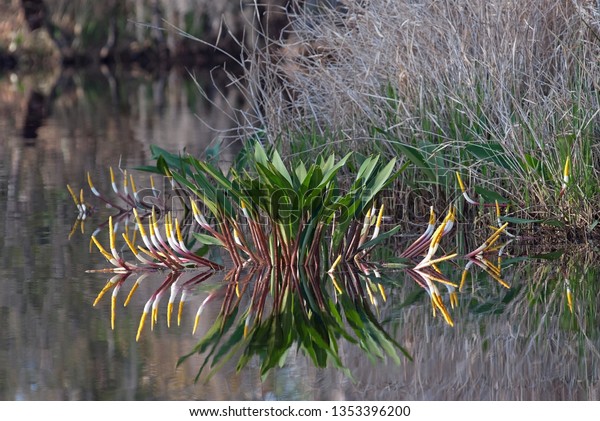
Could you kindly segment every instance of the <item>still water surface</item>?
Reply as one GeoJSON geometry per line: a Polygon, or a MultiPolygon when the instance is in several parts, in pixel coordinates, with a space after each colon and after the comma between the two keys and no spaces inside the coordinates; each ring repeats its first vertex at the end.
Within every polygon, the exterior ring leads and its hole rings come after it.
{"type": "MultiPolygon", "coordinates": [[[[199,95],[185,73],[173,72],[160,79],[141,75],[116,78],[97,72],[79,74],[0,78],[0,322],[0,400],[143,400],[183,400],[345,399],[350,400],[491,399],[600,400],[600,326],[598,270],[584,253],[551,261],[516,261],[503,267],[502,278],[512,286],[508,291],[484,273],[472,271],[457,308],[453,310],[454,328],[433,317],[428,299],[411,280],[397,274],[404,286],[390,292],[380,315],[390,333],[414,356],[414,362],[373,363],[351,344],[341,344],[342,359],[355,375],[354,381],[333,369],[316,370],[306,358],[291,352],[286,365],[261,380],[258,367],[252,364],[238,374],[232,361],[207,382],[193,383],[202,360],[193,358],[176,368],[177,359],[191,350],[200,336],[191,334],[195,310],[204,297],[202,291],[186,308],[182,326],[168,329],[162,320],[136,343],[135,338],[142,307],[160,279],[145,283],[128,308],[118,308],[116,330],[110,328],[110,300],[106,298],[93,308],[92,302],[108,278],[100,274],[86,274],[84,270],[105,267],[99,253],[89,253],[88,242],[95,220],[88,221],[85,236],[78,232],[68,239],[76,215],[65,186],[81,187],[89,170],[99,188],[108,189],[108,166],[130,167],[150,163],[148,145],[156,144],[174,152],[183,148],[200,155],[218,135],[199,119],[218,129],[226,130],[233,124],[199,95]],[[566,296],[567,284],[574,294],[573,313],[569,309],[566,296]]],[[[206,330],[219,309],[217,304],[205,312],[198,331],[206,330]]],[[[460,279],[461,268],[449,267],[451,279],[460,279]]],[[[232,158],[234,147],[224,151],[224,159],[232,158]]]]}

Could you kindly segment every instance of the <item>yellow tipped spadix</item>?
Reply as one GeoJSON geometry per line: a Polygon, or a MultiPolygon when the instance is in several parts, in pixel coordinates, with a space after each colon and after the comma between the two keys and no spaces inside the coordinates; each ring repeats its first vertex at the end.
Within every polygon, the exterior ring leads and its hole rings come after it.
{"type": "Polygon", "coordinates": [[[498,221],[501,216],[500,208],[499,203],[496,199],[495,203],[496,213],[498,219],[498,221]]]}
{"type": "Polygon", "coordinates": [[[336,259],[329,270],[328,273],[333,273],[335,269],[342,259],[342,255],[340,253],[336,259]]]}
{"type": "Polygon", "coordinates": [[[240,296],[239,282],[236,282],[235,289],[236,295],[238,299],[240,296]]]}
{"type": "Polygon", "coordinates": [[[105,294],[114,284],[113,282],[109,281],[99,293],[96,298],[94,302],[93,301],[93,306],[96,306],[97,304],[100,300],[105,294]]]}
{"type": "Polygon", "coordinates": [[[110,261],[114,260],[114,257],[103,248],[103,247],[98,241],[95,236],[92,236],[91,239],[101,253],[106,259],[110,261]]]}
{"type": "Polygon", "coordinates": [[[378,228],[380,227],[383,216],[384,209],[384,205],[382,203],[382,205],[379,212],[377,219],[376,226],[378,228]]]}
{"type": "Polygon", "coordinates": [[[382,284],[377,284],[377,286],[384,302],[388,301],[387,300],[386,294],[384,288],[382,284]]]}
{"type": "Polygon", "coordinates": [[[80,203],[77,198],[77,197],[71,187],[67,183],[67,188],[74,202],[78,207],[80,203]]]}
{"type": "Polygon", "coordinates": [[[122,237],[123,237],[126,243],[134,255],[137,256],[138,254],[138,252],[133,244],[125,233],[122,233],[122,237]]]}
{"type": "Polygon", "coordinates": [[[496,232],[491,235],[486,242],[487,244],[487,248],[491,247],[499,238],[501,234],[506,228],[508,226],[508,222],[507,222],[497,229],[496,232]]]}
{"type": "Polygon", "coordinates": [[[113,227],[113,223],[112,216],[110,216],[109,219],[109,231],[110,247],[111,251],[115,249],[115,236],[116,238],[115,232],[113,227]]]}
{"type": "Polygon", "coordinates": [[[377,306],[377,304],[373,295],[371,291],[371,288],[368,284],[366,288],[365,288],[368,294],[370,301],[372,305],[377,306]]]}
{"type": "Polygon", "coordinates": [[[116,295],[113,295],[111,298],[111,328],[113,331],[115,326],[116,310],[116,295]]]}
{"type": "Polygon", "coordinates": [[[566,295],[567,297],[567,301],[568,307],[571,313],[572,313],[574,312],[573,308],[573,299],[571,290],[567,287],[566,295]]]}
{"type": "Polygon", "coordinates": [[[164,227],[165,225],[165,231],[167,239],[172,238],[174,238],[171,217],[171,212],[168,212],[165,217],[165,222],[164,227]]]}
{"type": "Polygon", "coordinates": [[[433,295],[432,293],[432,302],[433,300],[435,306],[439,309],[446,323],[453,327],[454,325],[453,321],[446,307],[441,299],[439,295],[434,293],[433,295]]]}
{"type": "Polygon", "coordinates": [[[194,322],[192,334],[196,334],[195,333],[199,324],[200,316],[201,315],[200,312],[196,314],[194,322]]]}
{"type": "Polygon", "coordinates": [[[167,327],[170,328],[171,323],[171,319],[173,308],[173,304],[172,302],[168,302],[167,309],[167,327]]]}
{"type": "Polygon", "coordinates": [[[130,174],[130,182],[132,190],[132,191],[134,194],[134,196],[137,192],[134,181],[133,175],[130,174]]]}
{"type": "Polygon", "coordinates": [[[111,180],[111,185],[112,187],[114,192],[118,194],[118,188],[116,184],[115,179],[114,173],[112,167],[109,167],[110,176],[111,180]]]}
{"type": "Polygon", "coordinates": [[[337,293],[341,295],[342,293],[342,291],[336,280],[335,275],[334,277],[333,273],[329,273],[329,275],[331,279],[335,289],[337,292],[337,293]]]}
{"type": "Polygon", "coordinates": [[[429,225],[434,225],[436,220],[436,214],[435,214],[433,206],[430,207],[430,212],[429,225]]]}
{"type": "Polygon", "coordinates": [[[142,314],[138,328],[138,330],[136,336],[136,342],[140,340],[139,339],[143,330],[148,313],[145,310],[142,314]]]}
{"type": "Polygon", "coordinates": [[[566,159],[563,171],[563,179],[565,183],[568,182],[570,174],[570,159],[569,155],[566,159]]]}
{"type": "Polygon", "coordinates": [[[180,225],[177,218],[175,218],[175,229],[177,237],[178,242],[181,244],[183,244],[183,239],[180,227],[180,225]]]}
{"type": "Polygon", "coordinates": [[[124,303],[124,307],[126,307],[129,303],[134,293],[138,288],[139,286],[139,282],[136,282],[131,289],[124,303]]]}
{"type": "Polygon", "coordinates": [[[456,307],[458,307],[458,295],[456,291],[451,291],[449,295],[450,296],[450,300],[451,308],[453,309],[456,307]]]}
{"type": "Polygon", "coordinates": [[[184,305],[184,301],[182,300],[180,300],[178,308],[177,320],[177,324],[179,327],[181,323],[181,319],[183,311],[184,305]]]}
{"type": "Polygon", "coordinates": [[[88,184],[90,188],[90,189],[95,196],[100,196],[99,192],[98,191],[94,186],[92,182],[90,173],[88,171],[87,176],[88,184]]]}
{"type": "Polygon", "coordinates": [[[462,179],[459,172],[456,172],[457,181],[458,181],[460,188],[463,193],[466,192],[466,189],[462,179]]]}
{"type": "Polygon", "coordinates": [[[155,188],[155,185],[154,180],[152,175],[150,175],[150,182],[151,188],[154,192],[155,188]]]}
{"type": "Polygon", "coordinates": [[[144,237],[146,236],[146,232],[143,225],[136,208],[133,208],[134,217],[135,217],[137,224],[138,227],[141,235],[144,237]]]}

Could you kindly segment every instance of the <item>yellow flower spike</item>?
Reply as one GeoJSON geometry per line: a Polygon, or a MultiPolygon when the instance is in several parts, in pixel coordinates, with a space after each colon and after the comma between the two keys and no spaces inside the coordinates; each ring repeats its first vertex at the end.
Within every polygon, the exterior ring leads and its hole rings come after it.
{"type": "Polygon", "coordinates": [[[93,303],[94,308],[97,304],[105,294],[105,293],[113,287],[114,283],[112,280],[108,282],[99,293],[96,298],[94,302],[93,303]]]}
{"type": "Polygon", "coordinates": [[[115,193],[118,193],[118,189],[116,184],[115,179],[114,173],[112,167],[109,167],[110,176],[111,180],[111,185],[115,193]]]}
{"type": "Polygon", "coordinates": [[[171,212],[168,212],[165,217],[165,221],[164,225],[165,229],[165,232],[167,239],[174,238],[171,217],[171,212]]]}
{"type": "Polygon", "coordinates": [[[171,323],[171,319],[173,308],[173,302],[168,302],[167,309],[167,327],[170,328],[171,323]]]}
{"type": "Polygon", "coordinates": [[[509,285],[501,278],[497,275],[491,272],[487,272],[490,276],[504,287],[504,288],[509,289],[510,289],[510,285],[509,285]]]}
{"type": "MultiPolygon", "coordinates": [[[[197,313],[195,317],[192,334],[194,335],[196,331],[199,324],[200,317],[200,313],[197,313]]],[[[244,338],[246,332],[244,330],[244,338]]]]}
{"type": "Polygon", "coordinates": [[[445,279],[441,277],[438,277],[432,274],[428,273],[425,275],[426,274],[422,274],[422,275],[427,277],[428,279],[433,280],[452,287],[457,287],[458,285],[445,279]]]}
{"type": "Polygon", "coordinates": [[[158,306],[154,306],[153,304],[152,313],[154,322],[157,323],[158,321],[158,306]]]}
{"type": "Polygon", "coordinates": [[[140,233],[143,236],[141,237],[146,237],[146,232],[143,225],[140,217],[138,213],[136,208],[133,208],[133,213],[137,223],[140,233]]]}
{"type": "Polygon", "coordinates": [[[112,216],[110,216],[109,219],[109,231],[110,247],[111,251],[114,250],[115,250],[115,239],[116,237],[115,232],[113,227],[113,223],[112,216]]]}
{"type": "Polygon", "coordinates": [[[179,245],[183,244],[183,239],[180,227],[180,225],[177,218],[175,218],[175,228],[178,242],[181,244],[179,245]]]}
{"type": "Polygon", "coordinates": [[[245,321],[244,330],[243,334],[244,340],[247,336],[249,331],[251,320],[250,321],[251,317],[249,314],[245,321]]]}
{"type": "Polygon", "coordinates": [[[238,299],[240,296],[239,282],[236,282],[235,287],[235,292],[238,299]]]}
{"type": "Polygon", "coordinates": [[[87,179],[90,189],[95,196],[100,196],[100,194],[96,188],[94,186],[92,182],[90,173],[88,171],[87,174],[87,179]]]}
{"type": "Polygon", "coordinates": [[[570,166],[570,156],[567,156],[564,167],[563,174],[563,181],[564,183],[568,183],[571,169],[570,166]]]}
{"type": "Polygon", "coordinates": [[[154,179],[152,175],[150,175],[150,182],[151,188],[153,191],[154,193],[155,189],[155,186],[154,179]]]}
{"type": "Polygon", "coordinates": [[[458,295],[456,291],[452,291],[449,295],[450,295],[450,300],[451,308],[453,309],[457,307],[458,307],[458,295]]]}
{"type": "Polygon", "coordinates": [[[106,251],[103,247],[98,241],[94,235],[93,237],[92,235],[91,240],[96,246],[101,253],[106,259],[112,263],[112,262],[114,259],[112,255],[106,251]]]}
{"type": "Polygon", "coordinates": [[[146,312],[145,310],[142,314],[138,328],[138,330],[136,336],[136,342],[138,342],[144,327],[146,318],[147,318],[148,314],[147,310],[146,312]]]}
{"type": "Polygon", "coordinates": [[[122,233],[122,237],[123,237],[127,245],[134,255],[135,256],[139,255],[138,254],[138,252],[136,249],[134,245],[131,241],[126,234],[127,233],[122,233]]]}
{"type": "Polygon", "coordinates": [[[567,301],[568,307],[571,313],[572,315],[574,311],[573,301],[573,298],[572,293],[568,285],[567,286],[566,294],[567,298],[567,301]]]}
{"type": "Polygon", "coordinates": [[[382,205],[377,216],[375,227],[372,237],[372,239],[375,239],[379,235],[381,223],[382,221],[384,209],[384,205],[382,203],[382,205]]]}
{"type": "Polygon", "coordinates": [[[177,318],[177,324],[179,327],[181,323],[182,313],[183,315],[184,302],[185,301],[181,300],[179,302],[177,318]]]}
{"type": "Polygon", "coordinates": [[[486,250],[487,249],[488,249],[499,239],[501,234],[505,230],[508,225],[508,222],[507,222],[497,229],[496,232],[491,235],[486,242],[487,244],[486,250]]]}
{"type": "Polygon", "coordinates": [[[429,225],[435,225],[436,218],[436,214],[435,214],[433,206],[430,207],[430,212],[429,225]]]}
{"type": "Polygon", "coordinates": [[[111,298],[111,330],[114,330],[115,326],[116,312],[116,296],[114,293],[111,298]]]}
{"type": "Polygon", "coordinates": [[[459,172],[457,170],[456,175],[462,194],[466,192],[466,189],[462,179],[459,172]]]}
{"type": "Polygon", "coordinates": [[[341,261],[342,260],[342,256],[340,253],[336,259],[329,270],[328,269],[328,273],[333,273],[338,265],[341,261]]]}
{"type": "Polygon", "coordinates": [[[455,258],[458,254],[459,253],[452,253],[454,254],[443,256],[442,257],[432,260],[431,259],[428,263],[428,265],[434,265],[441,262],[455,258]]]}
{"type": "Polygon", "coordinates": [[[340,296],[342,293],[342,291],[339,285],[338,284],[336,279],[333,273],[329,273],[329,275],[331,279],[335,289],[340,296]]]}
{"type": "Polygon", "coordinates": [[[500,225],[500,221],[501,213],[499,203],[497,199],[495,202],[496,214],[498,222],[499,226],[500,225]]]}
{"type": "Polygon", "coordinates": [[[124,303],[124,307],[126,307],[129,303],[134,293],[138,288],[139,286],[139,282],[136,282],[132,287],[124,303]]]}
{"type": "Polygon", "coordinates": [[[124,170],[123,173],[123,188],[126,196],[128,193],[128,183],[127,170],[124,170]]]}
{"type": "Polygon", "coordinates": [[[377,286],[384,302],[387,302],[387,298],[386,295],[385,290],[382,284],[377,284],[377,286]]]}
{"type": "Polygon", "coordinates": [[[72,189],[69,184],[67,184],[67,188],[75,204],[77,205],[79,211],[79,207],[80,203],[77,198],[77,197],[72,189]]]}
{"type": "Polygon", "coordinates": [[[135,195],[133,196],[137,196],[137,192],[136,187],[134,181],[133,175],[131,173],[130,176],[130,182],[133,194],[135,195]]]}
{"type": "Polygon", "coordinates": [[[365,288],[368,294],[370,301],[372,305],[377,306],[377,304],[371,291],[370,283],[369,281],[369,285],[365,288]]]}
{"type": "Polygon", "coordinates": [[[440,311],[446,323],[453,327],[454,323],[446,307],[438,294],[433,294],[435,297],[434,301],[436,306],[440,311]]]}

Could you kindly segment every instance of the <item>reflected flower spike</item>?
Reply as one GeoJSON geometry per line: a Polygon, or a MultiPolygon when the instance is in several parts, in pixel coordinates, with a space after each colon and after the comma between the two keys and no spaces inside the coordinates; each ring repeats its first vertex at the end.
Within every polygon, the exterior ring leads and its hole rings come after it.
{"type": "Polygon", "coordinates": [[[559,193],[559,198],[563,196],[567,188],[569,181],[571,169],[570,161],[570,157],[568,156],[567,156],[563,171],[563,177],[561,189],[559,193]]]}
{"type": "Polygon", "coordinates": [[[145,305],[139,324],[138,329],[136,336],[136,342],[138,342],[144,327],[146,318],[147,318],[149,312],[150,312],[153,300],[152,297],[145,305]]]}
{"type": "Polygon", "coordinates": [[[571,313],[572,315],[574,312],[573,299],[572,292],[570,288],[570,285],[567,279],[565,282],[566,291],[567,303],[569,310],[571,313]]]}
{"type": "Polygon", "coordinates": [[[138,277],[138,278],[132,287],[124,303],[124,307],[126,307],[129,303],[134,293],[139,287],[141,283],[148,275],[147,273],[143,273],[142,275],[138,277]]]}
{"type": "Polygon", "coordinates": [[[113,287],[121,275],[115,275],[110,279],[104,287],[99,293],[93,303],[94,308],[100,300],[108,290],[113,287]]]}
{"type": "Polygon", "coordinates": [[[210,300],[212,296],[212,294],[207,297],[204,300],[199,307],[199,308],[196,314],[194,322],[192,334],[196,334],[195,333],[199,324],[200,318],[205,306],[210,300]]]}
{"type": "Polygon", "coordinates": [[[116,312],[116,298],[121,286],[120,282],[119,284],[117,284],[113,290],[111,298],[111,330],[114,330],[115,326],[116,312]]]}
{"type": "Polygon", "coordinates": [[[178,308],[177,321],[177,326],[180,326],[181,324],[181,320],[183,312],[184,304],[187,297],[187,294],[185,290],[184,290],[181,295],[178,308]]]}

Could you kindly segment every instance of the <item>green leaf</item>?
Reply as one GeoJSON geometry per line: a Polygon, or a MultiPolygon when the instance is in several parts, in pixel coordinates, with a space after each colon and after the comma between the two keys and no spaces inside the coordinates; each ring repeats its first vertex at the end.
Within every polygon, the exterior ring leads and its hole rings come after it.
{"type": "Polygon", "coordinates": [[[426,177],[428,181],[436,181],[436,175],[430,165],[420,152],[419,149],[411,145],[406,144],[398,142],[394,142],[395,147],[399,149],[415,166],[423,172],[426,177]]]}
{"type": "Polygon", "coordinates": [[[493,191],[477,186],[474,187],[475,192],[481,196],[484,200],[484,201],[490,203],[494,203],[496,200],[500,203],[506,203],[509,201],[508,200],[499,194],[493,191]]]}
{"type": "Polygon", "coordinates": [[[224,247],[224,245],[222,241],[215,237],[205,234],[203,234],[194,232],[192,233],[196,240],[202,244],[207,245],[214,245],[224,247]]]}
{"type": "Polygon", "coordinates": [[[524,224],[537,223],[544,222],[544,220],[542,219],[530,219],[513,217],[505,216],[500,216],[500,220],[503,222],[506,222],[514,224],[524,224]]]}
{"type": "Polygon", "coordinates": [[[388,239],[390,237],[397,233],[400,230],[401,226],[397,226],[384,233],[378,235],[377,237],[366,242],[357,250],[361,250],[368,249],[377,244],[388,239]]]}

